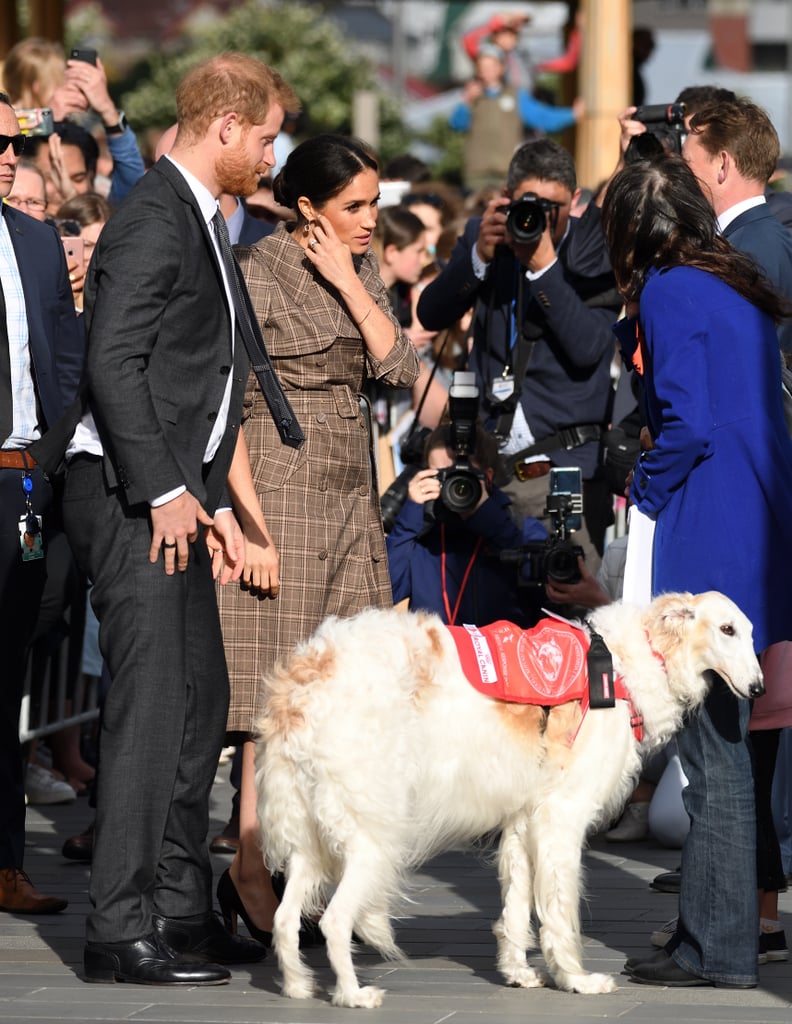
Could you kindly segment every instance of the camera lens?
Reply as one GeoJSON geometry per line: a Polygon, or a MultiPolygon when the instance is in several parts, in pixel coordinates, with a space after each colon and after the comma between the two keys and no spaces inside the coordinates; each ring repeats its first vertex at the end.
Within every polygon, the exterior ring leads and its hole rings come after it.
{"type": "Polygon", "coordinates": [[[569,583],[576,582],[580,577],[577,561],[577,556],[575,551],[572,547],[562,543],[552,548],[547,554],[545,564],[545,571],[547,576],[560,583],[569,583]]]}
{"type": "Polygon", "coordinates": [[[546,228],[546,214],[539,202],[535,199],[523,197],[511,205],[507,214],[506,227],[514,240],[523,244],[529,244],[538,240],[546,228]]]}
{"type": "Polygon", "coordinates": [[[450,473],[443,483],[441,490],[440,499],[443,506],[449,511],[460,513],[472,510],[481,498],[482,490],[480,479],[472,473],[463,470],[450,473]]]}

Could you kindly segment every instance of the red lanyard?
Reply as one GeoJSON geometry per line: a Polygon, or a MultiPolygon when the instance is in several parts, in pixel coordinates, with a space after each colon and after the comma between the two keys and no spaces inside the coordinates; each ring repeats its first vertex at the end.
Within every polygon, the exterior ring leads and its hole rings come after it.
{"type": "Polygon", "coordinates": [[[458,614],[465,588],[482,543],[482,538],[478,537],[473,551],[464,574],[452,615],[446,584],[446,564],[445,523],[441,523],[441,582],[443,598],[448,625],[454,625],[458,614]]]}

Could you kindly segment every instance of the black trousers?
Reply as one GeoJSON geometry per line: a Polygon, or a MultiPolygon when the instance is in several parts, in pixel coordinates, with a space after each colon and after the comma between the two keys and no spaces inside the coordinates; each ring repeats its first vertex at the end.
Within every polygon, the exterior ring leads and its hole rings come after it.
{"type": "Polygon", "coordinates": [[[112,682],[105,699],[101,732],[101,755],[87,937],[95,942],[133,941],[151,933],[152,912],[178,918],[211,910],[211,874],[207,842],[209,797],[226,728],[229,687],[210,561],[202,536],[192,546],[187,571],[166,577],[161,559],[154,566],[149,562],[150,518],[147,506],[128,506],[121,491],[106,488],[100,460],[78,458],[68,469],[64,501],[64,522],[78,564],[92,583],[91,600],[100,625],[99,644],[112,682]]]}
{"type": "MultiPolygon", "coordinates": [[[[21,470],[0,468],[0,648],[3,666],[0,676],[0,868],[23,868],[25,829],[24,769],[18,727],[23,688],[27,649],[37,620],[41,598],[46,579],[46,559],[22,562],[18,522],[25,509],[21,470]]],[[[33,511],[43,517],[45,553],[52,534],[53,491],[39,468],[31,472],[33,511]]]]}

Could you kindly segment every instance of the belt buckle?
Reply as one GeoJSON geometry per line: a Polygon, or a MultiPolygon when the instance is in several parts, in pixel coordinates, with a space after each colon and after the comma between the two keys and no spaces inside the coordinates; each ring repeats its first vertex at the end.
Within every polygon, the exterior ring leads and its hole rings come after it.
{"type": "Polygon", "coordinates": [[[528,466],[531,464],[524,461],[521,461],[514,464],[514,473],[516,478],[519,482],[523,482],[530,478],[528,472],[528,466]]]}

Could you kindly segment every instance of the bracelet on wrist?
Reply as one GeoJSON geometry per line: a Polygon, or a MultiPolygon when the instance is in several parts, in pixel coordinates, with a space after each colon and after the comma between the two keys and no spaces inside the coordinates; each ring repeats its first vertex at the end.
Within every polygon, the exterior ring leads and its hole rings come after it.
{"type": "Polygon", "coordinates": [[[370,315],[376,305],[376,303],[373,299],[367,311],[364,315],[362,319],[358,321],[358,328],[362,327],[366,320],[370,315]]]}

